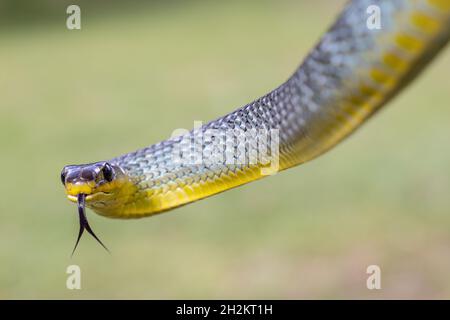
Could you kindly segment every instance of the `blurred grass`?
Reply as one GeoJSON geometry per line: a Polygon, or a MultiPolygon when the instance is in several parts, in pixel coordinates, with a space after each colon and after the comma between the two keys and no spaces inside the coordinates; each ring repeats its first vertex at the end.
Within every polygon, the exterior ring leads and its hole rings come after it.
{"type": "Polygon", "coordinates": [[[415,83],[363,128],[333,151],[313,162],[206,200],[152,218],[130,221],[109,220],[90,213],[91,224],[113,253],[110,257],[89,237],[84,237],[74,259],[69,257],[77,232],[76,208],[65,199],[59,180],[60,169],[66,164],[90,162],[109,158],[167,138],[175,128],[191,128],[194,120],[207,121],[224,114],[272,89],[288,77],[331,22],[343,2],[315,1],[288,1],[246,2],[188,2],[165,6],[145,6],[138,11],[82,19],[82,31],[67,31],[64,23],[2,32],[0,47],[0,83],[2,90],[0,113],[1,180],[0,185],[0,298],[405,298],[444,298],[450,295],[450,230],[450,149],[450,93],[447,79],[450,64],[448,48],[415,83]],[[66,266],[77,263],[82,269],[82,291],[70,291],[65,288],[66,266]],[[374,292],[366,289],[366,266],[377,263],[382,269],[382,290],[374,292]]]}

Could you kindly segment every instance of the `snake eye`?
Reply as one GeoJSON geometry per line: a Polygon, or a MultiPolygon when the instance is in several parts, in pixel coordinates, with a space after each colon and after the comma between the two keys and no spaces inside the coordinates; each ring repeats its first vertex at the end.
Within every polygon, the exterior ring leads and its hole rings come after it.
{"type": "Polygon", "coordinates": [[[65,184],[66,174],[64,169],[61,173],[61,181],[64,186],[65,184]]]}
{"type": "Polygon", "coordinates": [[[103,175],[106,181],[111,182],[113,179],[114,175],[114,171],[110,164],[109,163],[105,163],[104,167],[102,169],[103,175]]]}

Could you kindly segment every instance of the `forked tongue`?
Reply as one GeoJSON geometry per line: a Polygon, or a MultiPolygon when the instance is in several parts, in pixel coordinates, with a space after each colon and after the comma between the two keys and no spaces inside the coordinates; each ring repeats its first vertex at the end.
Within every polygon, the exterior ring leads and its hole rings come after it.
{"type": "Polygon", "coordinates": [[[86,194],[78,194],[77,200],[79,217],[79,221],[80,227],[78,237],[74,248],[72,253],[72,257],[77,247],[81,237],[84,231],[85,230],[95,238],[103,247],[106,251],[110,252],[108,249],[102,242],[95,234],[91,228],[88,222],[85,211],[85,202],[86,194]]]}

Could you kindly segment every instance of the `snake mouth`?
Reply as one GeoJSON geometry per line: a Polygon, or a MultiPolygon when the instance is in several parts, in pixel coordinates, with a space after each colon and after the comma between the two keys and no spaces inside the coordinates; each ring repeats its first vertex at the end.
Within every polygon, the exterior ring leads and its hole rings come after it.
{"type": "MultiPolygon", "coordinates": [[[[85,202],[88,202],[95,201],[98,197],[103,196],[108,196],[112,194],[111,192],[107,192],[101,191],[102,192],[97,192],[90,194],[84,194],[85,196],[85,202]]],[[[78,203],[78,198],[81,193],[76,195],[67,194],[67,197],[71,202],[78,203]]]]}
{"type": "Polygon", "coordinates": [[[95,238],[105,250],[109,252],[109,250],[96,235],[93,231],[88,222],[86,214],[85,206],[87,195],[82,193],[81,193],[77,195],[77,199],[79,219],[79,227],[80,225],[78,237],[76,243],[72,252],[72,257],[77,247],[82,235],[84,231],[85,230],[95,238]]]}

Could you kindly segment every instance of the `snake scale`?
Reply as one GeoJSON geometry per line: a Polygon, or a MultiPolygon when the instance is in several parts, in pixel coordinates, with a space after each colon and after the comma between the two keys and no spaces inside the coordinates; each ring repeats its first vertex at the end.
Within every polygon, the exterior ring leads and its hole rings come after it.
{"type": "Polygon", "coordinates": [[[287,81],[266,95],[224,116],[193,130],[142,149],[109,160],[87,164],[66,166],[60,174],[68,199],[78,203],[80,218],[80,232],[78,240],[85,229],[94,236],[85,216],[85,205],[101,215],[113,218],[136,218],[153,215],[215,194],[305,162],[317,157],[337,144],[361,125],[411,81],[450,39],[450,0],[355,0],[347,3],[340,15],[299,67],[287,81]],[[377,13],[378,8],[378,26],[368,27],[372,12],[377,13]],[[273,162],[276,158],[275,170],[271,170],[273,162]]]}

